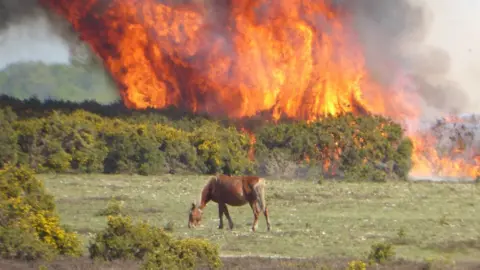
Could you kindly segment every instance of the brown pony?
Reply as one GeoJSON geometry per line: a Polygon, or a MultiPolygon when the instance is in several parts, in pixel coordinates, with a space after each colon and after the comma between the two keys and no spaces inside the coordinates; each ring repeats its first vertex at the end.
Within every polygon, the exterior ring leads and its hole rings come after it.
{"type": "Polygon", "coordinates": [[[218,211],[220,220],[218,228],[223,229],[223,213],[227,217],[230,229],[233,229],[233,223],[228,211],[227,205],[234,206],[242,206],[249,203],[253,211],[254,217],[252,227],[252,231],[256,230],[259,215],[262,211],[266,219],[267,228],[270,232],[270,223],[265,198],[265,179],[255,176],[237,176],[217,175],[209,178],[209,180],[202,190],[200,204],[192,203],[191,209],[189,213],[189,217],[188,228],[194,227],[200,223],[202,216],[202,211],[210,200],[218,204],[218,211]]]}

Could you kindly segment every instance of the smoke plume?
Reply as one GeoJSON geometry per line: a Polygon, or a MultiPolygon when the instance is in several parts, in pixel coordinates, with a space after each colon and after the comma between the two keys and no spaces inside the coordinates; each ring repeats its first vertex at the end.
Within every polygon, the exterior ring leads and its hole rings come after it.
{"type": "MultiPolygon", "coordinates": [[[[345,21],[358,37],[363,47],[369,73],[378,82],[385,85],[393,85],[399,72],[409,74],[414,90],[420,95],[424,114],[431,114],[461,111],[467,102],[467,98],[463,89],[455,82],[449,79],[451,60],[447,52],[439,48],[429,47],[423,43],[430,28],[434,15],[426,6],[419,1],[399,0],[331,0],[332,5],[338,10],[340,14],[345,14],[345,21]]],[[[36,0],[0,0],[0,33],[11,25],[27,24],[40,19],[47,22],[46,26],[51,33],[61,37],[69,47],[74,58],[84,63],[95,63],[99,60],[92,54],[84,43],[79,41],[78,37],[66,20],[42,8],[36,0]]],[[[230,1],[216,1],[208,4],[209,8],[214,11],[211,15],[212,20],[222,23],[222,12],[229,12],[230,1]]],[[[206,1],[193,0],[189,1],[180,1],[176,0],[169,3],[182,4],[189,2],[207,6],[206,1]]]]}
{"type": "Polygon", "coordinates": [[[39,16],[43,13],[41,8],[37,4],[37,0],[26,0],[22,1],[14,0],[0,0],[0,31],[5,29],[11,24],[18,24],[39,16]]]}
{"type": "Polygon", "coordinates": [[[423,109],[423,117],[434,117],[438,113],[460,112],[467,102],[467,96],[458,83],[449,79],[449,74],[451,62],[450,55],[443,49],[426,45],[425,41],[434,19],[434,15],[425,2],[404,0],[363,0],[357,1],[339,0],[335,2],[338,9],[344,10],[356,34],[358,34],[365,51],[365,56],[370,73],[379,82],[389,86],[395,79],[396,69],[409,74],[416,92],[420,95],[423,109]]]}
{"type": "Polygon", "coordinates": [[[84,64],[99,64],[97,57],[92,53],[86,44],[79,40],[78,35],[71,26],[67,20],[46,9],[38,3],[38,0],[0,0],[0,42],[4,33],[10,28],[14,27],[16,31],[20,31],[24,30],[26,35],[33,39],[37,38],[42,39],[50,38],[62,41],[69,48],[71,60],[84,64]]]}

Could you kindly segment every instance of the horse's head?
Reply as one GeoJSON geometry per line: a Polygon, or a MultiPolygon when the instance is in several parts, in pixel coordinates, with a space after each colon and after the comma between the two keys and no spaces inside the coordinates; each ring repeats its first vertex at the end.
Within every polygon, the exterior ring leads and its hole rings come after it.
{"type": "Polygon", "coordinates": [[[188,227],[190,228],[195,227],[200,224],[202,217],[202,210],[197,206],[195,202],[193,202],[191,206],[191,208],[189,212],[189,216],[188,227]]]}

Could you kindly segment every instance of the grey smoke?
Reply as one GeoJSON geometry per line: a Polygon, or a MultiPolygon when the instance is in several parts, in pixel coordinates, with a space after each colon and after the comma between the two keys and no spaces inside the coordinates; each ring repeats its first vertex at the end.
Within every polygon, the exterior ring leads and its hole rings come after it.
{"type": "MultiPolygon", "coordinates": [[[[6,47],[15,49],[18,45],[18,49],[26,47],[32,44],[24,44],[26,39],[32,42],[45,43],[52,43],[56,44],[55,48],[44,48],[43,52],[47,52],[52,54],[49,58],[55,62],[60,62],[61,58],[67,53],[70,60],[74,60],[78,63],[88,65],[99,65],[100,61],[92,52],[86,44],[80,41],[77,34],[72,28],[68,21],[54,13],[42,7],[37,0],[0,0],[0,42],[7,43],[6,47]],[[57,55],[53,55],[56,48],[58,50],[57,55]]],[[[48,56],[38,56],[32,48],[31,53],[19,58],[23,59],[29,57],[36,60],[41,59],[48,58],[48,56]]],[[[2,62],[10,62],[8,56],[2,55],[0,61],[0,68],[6,64],[2,62]]]]}
{"type": "Polygon", "coordinates": [[[451,80],[449,74],[451,67],[451,58],[447,51],[441,48],[427,45],[425,41],[431,28],[435,15],[426,3],[421,1],[397,0],[363,0],[359,1],[337,0],[336,3],[339,9],[346,9],[353,17],[351,22],[365,49],[367,65],[370,72],[376,80],[386,85],[391,84],[395,78],[394,68],[400,68],[412,76],[416,92],[422,97],[424,104],[424,114],[454,112],[461,112],[468,102],[465,90],[456,82],[451,80]]]}
{"type": "Polygon", "coordinates": [[[38,5],[36,0],[0,0],[0,31],[5,29],[11,24],[15,24],[22,23],[26,20],[31,20],[31,19],[41,15],[42,11],[38,5]]]}
{"type": "MultiPolygon", "coordinates": [[[[27,25],[41,21],[47,22],[42,25],[38,25],[38,27],[48,28],[47,30],[57,35],[67,41],[73,42],[76,35],[73,30],[69,27],[67,22],[40,6],[37,0],[0,0],[0,33],[1,33],[9,29],[9,27],[21,25],[27,25]]],[[[36,31],[30,31],[33,33],[36,31]]]]}

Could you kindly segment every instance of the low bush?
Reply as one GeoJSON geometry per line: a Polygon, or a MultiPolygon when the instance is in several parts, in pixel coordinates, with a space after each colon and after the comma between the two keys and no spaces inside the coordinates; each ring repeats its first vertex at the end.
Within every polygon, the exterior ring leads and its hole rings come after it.
{"type": "Polygon", "coordinates": [[[88,248],[91,258],[96,259],[100,258],[104,260],[127,259],[143,259],[146,253],[153,251],[155,249],[165,245],[169,245],[171,239],[162,229],[153,227],[144,222],[136,224],[133,223],[130,217],[120,216],[108,216],[107,227],[106,229],[98,233],[94,239],[90,244],[88,248]]]}
{"type": "Polygon", "coordinates": [[[107,208],[102,209],[97,212],[97,216],[115,216],[124,214],[124,211],[122,203],[114,198],[112,198],[108,203],[106,207],[107,208]]]}
{"type": "Polygon", "coordinates": [[[405,135],[400,125],[382,116],[348,114],[326,117],[311,123],[283,120],[276,123],[258,122],[254,120],[222,121],[208,119],[198,115],[186,115],[177,110],[161,110],[131,111],[116,104],[109,107],[91,103],[77,104],[58,102],[21,101],[0,97],[0,101],[5,107],[0,113],[0,128],[4,131],[0,136],[0,162],[26,165],[38,172],[115,173],[125,173],[147,175],[168,173],[239,174],[264,174],[290,178],[301,177],[309,162],[320,166],[321,170],[314,174],[330,177],[337,177],[347,174],[347,178],[359,181],[384,181],[388,179],[405,179],[411,167],[412,142],[405,135]],[[241,126],[252,126],[248,134],[241,126]],[[29,113],[25,113],[25,107],[30,107],[29,113]]]}
{"type": "Polygon", "coordinates": [[[0,169],[2,169],[6,163],[10,163],[15,164],[18,159],[18,149],[17,145],[18,141],[18,137],[12,123],[16,120],[16,116],[14,112],[9,108],[4,109],[0,108],[0,162],[0,169]]]}
{"type": "Polygon", "coordinates": [[[222,263],[219,256],[218,248],[207,241],[203,239],[183,239],[174,241],[168,249],[158,248],[148,255],[147,259],[142,266],[142,269],[146,270],[163,269],[196,269],[201,266],[217,269],[221,267],[222,263]]]}
{"type": "Polygon", "coordinates": [[[260,171],[267,173],[278,173],[285,174],[286,168],[290,171],[295,170],[301,162],[306,161],[321,164],[323,168],[322,175],[329,177],[337,177],[343,175],[349,180],[362,181],[385,181],[389,179],[405,179],[411,167],[412,144],[410,139],[405,137],[400,125],[388,119],[378,116],[356,116],[351,113],[337,116],[331,116],[309,124],[302,122],[271,124],[266,125],[256,130],[257,139],[255,144],[256,154],[260,171]]]}
{"type": "Polygon", "coordinates": [[[133,223],[130,217],[126,216],[108,216],[107,228],[97,234],[89,246],[89,252],[92,259],[110,260],[123,259],[132,259],[144,261],[143,265],[143,269],[193,269],[200,265],[207,265],[212,268],[217,268],[221,266],[219,255],[218,247],[202,239],[184,239],[176,240],[163,229],[152,226],[144,222],[133,223]]]}
{"type": "Polygon", "coordinates": [[[368,253],[368,258],[369,262],[374,263],[384,263],[390,261],[395,257],[396,253],[393,245],[389,243],[376,243],[371,246],[371,250],[369,254],[368,253]]]}
{"type": "Polygon", "coordinates": [[[346,270],[364,270],[368,269],[365,267],[367,266],[365,262],[358,260],[354,260],[349,262],[346,270]]]}
{"type": "Polygon", "coordinates": [[[44,242],[32,231],[31,231],[16,227],[2,227],[0,229],[0,256],[5,259],[11,259],[31,261],[39,259],[47,260],[51,260],[56,256],[55,252],[48,244],[44,242]]]}
{"type": "Polygon", "coordinates": [[[0,172],[0,251],[3,258],[14,259],[25,259],[29,260],[40,259],[49,259],[58,254],[63,255],[77,256],[81,254],[81,244],[75,233],[70,232],[60,225],[59,219],[52,196],[46,193],[42,182],[36,179],[32,171],[26,168],[17,168],[9,167],[5,170],[0,172]]]}

